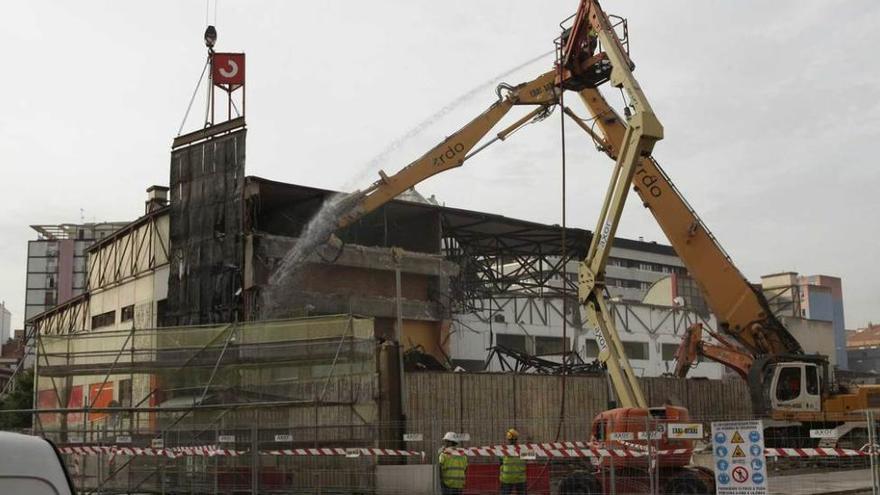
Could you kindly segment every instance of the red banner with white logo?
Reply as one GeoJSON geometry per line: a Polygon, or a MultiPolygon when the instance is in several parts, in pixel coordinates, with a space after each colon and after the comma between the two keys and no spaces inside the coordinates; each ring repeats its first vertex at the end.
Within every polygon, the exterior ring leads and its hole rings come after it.
{"type": "Polygon", "coordinates": [[[219,85],[243,85],[245,81],[245,54],[241,53],[215,53],[213,56],[212,71],[213,83],[219,85]]]}

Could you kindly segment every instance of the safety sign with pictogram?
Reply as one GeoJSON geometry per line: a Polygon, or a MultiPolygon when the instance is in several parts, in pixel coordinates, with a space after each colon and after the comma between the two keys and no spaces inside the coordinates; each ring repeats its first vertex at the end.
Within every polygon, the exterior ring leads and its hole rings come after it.
{"type": "Polygon", "coordinates": [[[712,437],[717,495],[767,495],[768,491],[766,479],[766,460],[764,454],[763,430],[761,421],[712,422],[712,437]]]}

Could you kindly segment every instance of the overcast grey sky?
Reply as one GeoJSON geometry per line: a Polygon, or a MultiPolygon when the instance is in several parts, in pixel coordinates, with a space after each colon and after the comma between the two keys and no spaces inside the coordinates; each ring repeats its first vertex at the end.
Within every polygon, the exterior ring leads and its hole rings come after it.
{"type": "MultiPolygon", "coordinates": [[[[875,0],[775,1],[604,1],[605,10],[628,17],[637,76],[665,127],[666,138],[655,147],[656,157],[748,277],[786,270],[842,276],[848,328],[879,320],[880,271],[875,258],[880,251],[879,172],[874,154],[880,135],[880,71],[876,50],[880,43],[880,3],[875,0]]],[[[367,164],[386,145],[458,96],[552,47],[559,21],[575,11],[578,1],[420,0],[358,2],[218,1],[218,50],[247,52],[248,174],[324,188],[362,187],[376,176],[367,164]]],[[[35,237],[28,224],[78,222],[83,208],[86,220],[131,220],[142,213],[146,186],[167,183],[169,149],[204,61],[205,1],[105,1],[6,3],[0,21],[4,63],[0,83],[4,103],[0,116],[0,195],[6,210],[0,218],[0,295],[13,310],[13,326],[20,327],[23,313],[27,240],[35,237]]],[[[418,188],[424,194],[434,194],[448,205],[550,223],[560,223],[560,136],[558,115],[479,155],[462,168],[428,180],[418,188]]],[[[572,124],[568,126],[568,225],[593,228],[611,165],[572,124]]],[[[488,87],[393,153],[382,167],[391,174],[493,102],[494,90],[488,87]]],[[[629,203],[618,234],[666,242],[650,214],[635,201],[629,203]]],[[[524,82],[550,67],[549,58],[505,78],[510,83],[524,82]]],[[[199,125],[197,117],[189,119],[189,130],[199,125]]],[[[616,106],[620,97],[606,92],[616,106]]]]}

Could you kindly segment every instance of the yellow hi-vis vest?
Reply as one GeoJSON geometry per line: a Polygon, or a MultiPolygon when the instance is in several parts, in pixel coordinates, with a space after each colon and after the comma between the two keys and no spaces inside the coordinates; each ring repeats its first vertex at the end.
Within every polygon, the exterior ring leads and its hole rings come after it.
{"type": "Polygon", "coordinates": [[[439,457],[440,475],[442,483],[447,487],[459,489],[464,488],[466,472],[468,461],[466,456],[448,453],[441,450],[439,457]]]}
{"type": "Polygon", "coordinates": [[[503,456],[500,471],[500,482],[503,484],[516,484],[525,483],[527,479],[526,472],[526,462],[520,456],[503,456]]]}

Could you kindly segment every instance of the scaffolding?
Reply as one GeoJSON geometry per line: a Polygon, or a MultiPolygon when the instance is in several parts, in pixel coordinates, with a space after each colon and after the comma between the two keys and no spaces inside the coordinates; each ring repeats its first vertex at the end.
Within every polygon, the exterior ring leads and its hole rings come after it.
{"type": "MultiPolygon", "coordinates": [[[[209,492],[219,486],[253,493],[271,491],[273,486],[331,486],[327,479],[293,479],[303,474],[285,457],[242,457],[243,452],[268,452],[279,449],[334,447],[387,447],[393,431],[378,424],[388,424],[393,412],[383,380],[396,379],[396,345],[376,342],[372,319],[347,314],[286,320],[183,327],[120,330],[37,337],[34,432],[53,440],[68,456],[78,489],[83,492],[209,492]],[[144,456],[120,454],[133,452],[159,454],[144,456]],[[201,451],[207,455],[178,455],[201,451]],[[214,456],[216,452],[232,453],[227,456],[214,456]]],[[[369,463],[361,470],[349,470],[346,486],[371,486],[369,463]]],[[[314,474],[332,477],[334,458],[312,460],[314,474]]]]}

